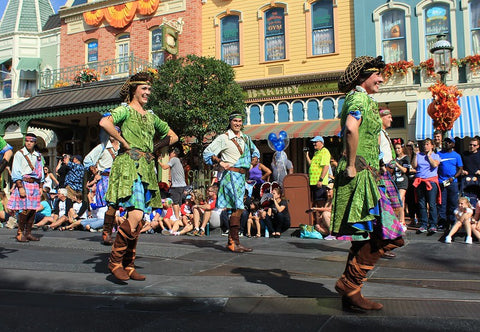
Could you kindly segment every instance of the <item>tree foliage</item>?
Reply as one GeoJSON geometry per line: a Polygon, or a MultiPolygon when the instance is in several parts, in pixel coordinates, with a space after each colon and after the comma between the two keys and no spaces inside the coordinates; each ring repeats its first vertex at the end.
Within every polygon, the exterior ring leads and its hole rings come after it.
{"type": "Polygon", "coordinates": [[[235,73],[232,68],[222,61],[211,58],[190,55],[184,58],[179,58],[167,61],[158,70],[159,76],[152,85],[152,91],[148,105],[161,119],[165,120],[179,137],[186,136],[195,136],[200,145],[205,136],[212,133],[223,133],[227,128],[229,114],[234,111],[244,113],[245,109],[241,87],[234,80],[235,73]]]}

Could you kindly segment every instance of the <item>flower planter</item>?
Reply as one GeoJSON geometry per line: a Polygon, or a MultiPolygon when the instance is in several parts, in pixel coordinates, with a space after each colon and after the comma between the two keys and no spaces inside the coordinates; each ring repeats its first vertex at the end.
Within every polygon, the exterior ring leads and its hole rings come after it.
{"type": "Polygon", "coordinates": [[[479,83],[480,81],[480,68],[477,70],[473,70],[467,65],[465,69],[466,69],[466,74],[467,82],[470,83],[479,83]]]}
{"type": "Polygon", "coordinates": [[[410,70],[404,75],[397,73],[390,77],[386,80],[385,81],[383,85],[387,87],[392,86],[404,86],[413,84],[413,76],[411,71],[410,70]]]}

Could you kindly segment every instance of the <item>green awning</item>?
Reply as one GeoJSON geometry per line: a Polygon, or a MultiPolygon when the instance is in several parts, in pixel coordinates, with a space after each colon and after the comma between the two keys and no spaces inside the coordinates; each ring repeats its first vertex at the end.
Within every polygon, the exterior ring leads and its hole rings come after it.
{"type": "Polygon", "coordinates": [[[35,71],[39,70],[40,66],[41,60],[40,58],[20,58],[19,62],[17,66],[17,70],[31,71],[35,71]]]}
{"type": "Polygon", "coordinates": [[[0,65],[1,65],[8,61],[12,59],[11,57],[3,57],[5,58],[0,58],[0,65]]]}

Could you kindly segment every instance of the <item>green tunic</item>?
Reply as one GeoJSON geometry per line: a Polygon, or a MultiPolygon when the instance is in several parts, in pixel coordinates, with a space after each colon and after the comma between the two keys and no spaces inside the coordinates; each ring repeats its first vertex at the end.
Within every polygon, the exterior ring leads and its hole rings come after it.
{"type": "MultiPolygon", "coordinates": [[[[355,223],[360,223],[374,220],[376,215],[369,210],[373,208],[378,204],[380,197],[377,183],[374,177],[370,171],[366,169],[361,171],[352,179],[347,178],[344,173],[346,166],[346,159],[342,158],[339,162],[338,169],[338,173],[336,177],[332,213],[332,221],[331,226],[333,233],[341,235],[358,235],[360,238],[366,236],[365,231],[358,227],[351,227],[355,223]]],[[[341,118],[341,125],[343,129],[348,115],[357,111],[361,112],[361,123],[359,127],[359,137],[357,151],[357,156],[362,156],[371,167],[379,169],[379,141],[378,139],[382,124],[378,111],[378,104],[365,91],[354,90],[347,95],[342,109],[341,118]]],[[[344,147],[346,142],[344,139],[344,147]]]]}
{"type": "MultiPolygon", "coordinates": [[[[155,162],[152,160],[148,162],[146,158],[141,157],[137,160],[132,159],[128,154],[124,153],[116,157],[113,163],[111,170],[108,189],[106,195],[106,200],[114,204],[128,200],[133,193],[134,183],[139,177],[145,189],[149,190],[151,195],[151,200],[147,202],[148,206],[153,207],[158,207],[162,206],[155,170],[155,162]]],[[[114,123],[120,126],[124,139],[129,143],[130,147],[146,152],[153,152],[153,139],[156,130],[159,133],[161,138],[165,137],[169,130],[168,124],[160,119],[160,118],[149,110],[144,116],[129,106],[122,105],[110,112],[114,123]]]]}

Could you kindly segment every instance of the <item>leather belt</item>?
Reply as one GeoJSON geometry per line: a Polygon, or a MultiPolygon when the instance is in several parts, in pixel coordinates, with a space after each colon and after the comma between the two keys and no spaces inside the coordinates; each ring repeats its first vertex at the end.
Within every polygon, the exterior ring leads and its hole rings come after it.
{"type": "Polygon", "coordinates": [[[110,172],[101,172],[100,175],[103,176],[109,176],[110,174],[110,172]]]}
{"type": "Polygon", "coordinates": [[[247,169],[243,168],[233,167],[228,168],[229,171],[237,172],[238,173],[245,174],[247,173],[247,169]]]}
{"type": "Polygon", "coordinates": [[[40,183],[40,180],[28,177],[26,177],[22,179],[22,181],[30,183],[40,183]]]}
{"type": "Polygon", "coordinates": [[[125,153],[129,155],[132,159],[136,161],[140,159],[141,157],[145,158],[148,162],[150,162],[155,159],[155,157],[152,153],[148,152],[145,152],[135,148],[131,148],[133,149],[126,150],[125,153]]]}

